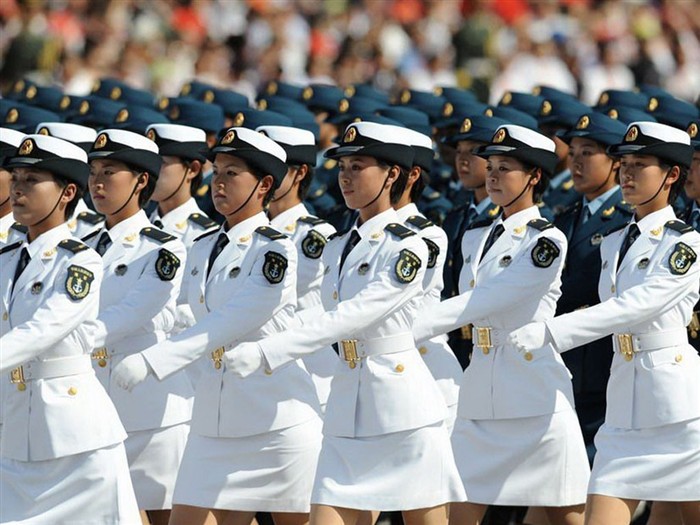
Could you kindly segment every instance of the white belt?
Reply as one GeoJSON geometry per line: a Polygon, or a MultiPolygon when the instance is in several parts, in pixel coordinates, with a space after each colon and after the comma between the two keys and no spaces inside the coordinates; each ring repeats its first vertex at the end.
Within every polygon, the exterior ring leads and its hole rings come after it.
{"type": "Polygon", "coordinates": [[[24,383],[31,380],[45,379],[49,379],[74,375],[85,373],[92,371],[91,361],[89,355],[82,355],[41,361],[32,361],[11,370],[10,375],[10,383],[24,383]]]}
{"type": "Polygon", "coordinates": [[[613,335],[613,342],[615,350],[620,352],[627,360],[631,360],[634,353],[651,351],[674,346],[683,345],[688,343],[687,333],[686,328],[679,328],[671,330],[643,334],[632,334],[626,333],[613,335]]]}
{"type": "Polygon", "coordinates": [[[357,362],[367,357],[382,355],[400,352],[415,348],[415,342],[412,333],[404,333],[396,335],[370,339],[360,340],[341,340],[338,345],[340,357],[349,363],[350,368],[355,368],[357,362]]]}
{"type": "Polygon", "coordinates": [[[117,343],[98,348],[93,351],[91,355],[92,359],[97,360],[99,367],[106,367],[106,360],[113,356],[125,356],[137,353],[145,349],[166,339],[165,333],[159,330],[126,338],[117,342],[117,343]]]}

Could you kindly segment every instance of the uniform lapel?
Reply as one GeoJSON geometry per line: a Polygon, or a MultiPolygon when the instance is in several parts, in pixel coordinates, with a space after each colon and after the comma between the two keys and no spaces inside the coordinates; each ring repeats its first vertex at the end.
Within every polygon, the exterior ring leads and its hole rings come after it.
{"type": "MultiPolygon", "coordinates": [[[[652,251],[653,247],[655,243],[653,239],[656,237],[658,242],[659,235],[655,235],[647,231],[642,231],[637,239],[630,247],[620,264],[617,272],[618,276],[642,256],[652,251]]],[[[664,227],[660,227],[658,231],[661,232],[664,227]]]]}
{"type": "Polygon", "coordinates": [[[383,231],[378,237],[372,238],[376,233],[369,235],[368,238],[362,237],[358,243],[347,256],[347,257],[343,264],[343,268],[340,277],[339,282],[342,282],[344,275],[348,274],[350,269],[357,265],[358,263],[365,262],[365,258],[379,241],[385,234],[383,231]]]}
{"type": "MultiPolygon", "coordinates": [[[[241,241],[240,237],[233,241],[230,241],[215,260],[210,271],[206,281],[207,285],[219,273],[240,259],[244,249],[250,241],[251,235],[248,235],[242,238],[248,237],[246,241],[241,241]]],[[[216,241],[212,245],[212,250],[216,242],[216,241]]],[[[218,238],[217,234],[214,238],[218,238]]]]}
{"type": "MultiPolygon", "coordinates": [[[[509,251],[513,245],[513,238],[515,234],[510,230],[506,229],[496,241],[492,245],[489,250],[484,256],[480,264],[485,266],[491,261],[509,251]]],[[[483,251],[483,242],[482,244],[480,252],[483,251]]],[[[492,226],[489,231],[493,230],[494,226],[492,226]]]]}
{"type": "Polygon", "coordinates": [[[33,283],[36,277],[41,274],[45,266],[42,260],[42,253],[37,253],[31,259],[29,263],[26,267],[14,286],[14,289],[12,293],[12,300],[17,297],[21,290],[31,283],[33,283]]]}
{"type": "Polygon", "coordinates": [[[7,311],[11,300],[11,293],[13,285],[14,275],[16,267],[19,261],[19,256],[21,251],[21,247],[15,249],[9,258],[6,265],[3,270],[7,272],[9,279],[6,280],[6,284],[2,298],[4,307],[3,311],[7,311]]]}

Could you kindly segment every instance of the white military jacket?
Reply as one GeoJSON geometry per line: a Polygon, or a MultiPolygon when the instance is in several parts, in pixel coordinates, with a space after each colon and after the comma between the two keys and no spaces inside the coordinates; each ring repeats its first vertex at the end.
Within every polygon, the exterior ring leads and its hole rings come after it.
{"type": "Polygon", "coordinates": [[[304,325],[258,342],[267,362],[273,371],[296,358],[304,356],[334,342],[356,339],[359,362],[352,368],[346,363],[339,367],[332,383],[324,421],[324,434],[345,437],[374,436],[414,429],[442,421],[446,416],[445,404],[439,390],[412,339],[411,327],[423,296],[422,282],[428,257],[427,245],[409,230],[399,224],[399,218],[392,208],[353,228],[358,231],[361,239],[347,257],[339,274],[340,259],[351,232],[334,238],[326,246],[323,256],[325,273],[321,289],[322,306],[303,312],[304,325]],[[369,349],[383,344],[393,353],[362,357],[364,345],[369,349]]]}
{"type": "MultiPolygon", "coordinates": [[[[423,308],[429,308],[441,301],[441,293],[443,289],[443,270],[446,259],[448,242],[446,232],[422,215],[413,202],[397,210],[397,214],[404,225],[416,233],[427,244],[429,251],[429,257],[423,281],[424,293],[424,301],[423,308]]],[[[423,342],[419,347],[419,351],[441,390],[447,406],[452,406],[457,404],[459,396],[459,385],[463,374],[461,365],[448,344],[446,335],[440,335],[423,342]]]]}
{"type": "Polygon", "coordinates": [[[523,355],[506,342],[510,332],[533,321],[543,321],[554,317],[556,302],[560,296],[561,274],[566,256],[567,243],[564,234],[540,217],[538,207],[534,206],[481,228],[477,222],[463,235],[462,248],[465,259],[460,278],[460,294],[421,312],[413,331],[418,341],[437,334],[445,333],[467,324],[492,329],[492,348],[482,350],[475,346],[470,365],[465,371],[461,385],[457,416],[470,419],[505,419],[537,416],[573,408],[573,392],[569,373],[558,353],[551,346],[523,355]],[[506,229],[480,261],[487,237],[499,223],[506,229]]]}
{"type": "Polygon", "coordinates": [[[12,213],[11,212],[0,218],[0,247],[20,241],[24,240],[26,233],[26,227],[20,225],[15,221],[12,213]]]}
{"type": "MultiPolygon", "coordinates": [[[[94,332],[93,364],[98,377],[111,396],[127,431],[137,431],[161,428],[190,421],[193,391],[190,381],[184,372],[162,383],[151,377],[128,392],[112,382],[111,370],[124,357],[165,340],[173,325],[175,313],[175,301],[178,294],[186,260],[185,250],[182,242],[155,228],[142,210],[133,216],[117,224],[109,230],[112,243],[102,257],[104,278],[101,289],[100,312],[97,320],[89,325],[94,332]]],[[[104,229],[100,230],[86,242],[95,248],[104,229]]]]}
{"type": "Polygon", "coordinates": [[[203,355],[210,359],[197,384],[191,431],[208,437],[233,437],[248,436],[293,426],[318,416],[318,401],[308,372],[297,361],[272,372],[261,369],[244,379],[226,371],[219,348],[227,350],[242,342],[256,341],[267,335],[285,331],[294,321],[297,254],[290,240],[270,227],[267,217],[262,212],[225,231],[224,227],[199,239],[191,249],[186,271],[189,275],[188,298],[197,323],[164,343],[144,351],[143,355],[159,379],[164,380],[203,355]],[[209,269],[209,257],[220,233],[226,233],[230,241],[209,269]]]}
{"type": "Polygon", "coordinates": [[[1,299],[0,378],[2,382],[5,428],[0,446],[3,457],[21,461],[39,461],[68,456],[113,445],[124,440],[126,435],[113,404],[91,369],[89,355],[92,346],[91,333],[84,329],[84,322],[97,317],[102,269],[98,255],[83,244],[73,239],[67,226],[63,224],[41,235],[29,244],[25,241],[7,246],[0,251],[0,295],[1,299]],[[26,247],[32,258],[17,281],[13,282],[21,251],[26,247]],[[25,381],[10,384],[11,368],[16,381],[19,377],[15,367],[21,366],[25,381]],[[39,374],[42,368],[51,374],[39,374]]]}
{"type": "Polygon", "coordinates": [[[615,428],[636,429],[654,427],[700,417],[700,358],[688,342],[686,329],[699,296],[700,266],[696,259],[700,249],[700,235],[675,217],[670,205],[636,222],[641,232],[618,266],[619,252],[629,226],[608,235],[601,245],[602,268],[599,283],[600,304],[548,320],[547,325],[557,350],[562,352],[611,334],[628,334],[632,335],[633,353],[626,353],[617,337],[613,336],[615,352],[608,384],[606,424],[615,428]]]}
{"type": "Polygon", "coordinates": [[[153,224],[157,219],[163,223],[162,230],[180,239],[188,251],[196,239],[205,233],[218,227],[217,223],[210,219],[198,206],[194,198],[190,198],[188,201],[161,217],[157,207],[153,212],[149,218],[153,224]]]}

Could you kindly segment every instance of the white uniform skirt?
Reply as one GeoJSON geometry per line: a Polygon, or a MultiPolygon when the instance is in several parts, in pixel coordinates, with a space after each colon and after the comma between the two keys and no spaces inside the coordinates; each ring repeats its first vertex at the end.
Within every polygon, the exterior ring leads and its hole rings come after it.
{"type": "Polygon", "coordinates": [[[172,505],[172,496],[179,467],[185,448],[189,431],[189,423],[183,423],[169,427],[152,430],[129,432],[125,444],[131,477],[139,509],[146,510],[155,510],[170,509],[172,505]]]}
{"type": "Polygon", "coordinates": [[[131,482],[123,443],[104,448],[51,460],[25,462],[4,458],[0,458],[0,523],[35,525],[140,525],[141,521],[131,482]]]}
{"type": "Polygon", "coordinates": [[[626,429],[610,428],[604,424],[595,436],[596,453],[588,493],[637,500],[666,501],[700,501],[700,418],[659,427],[642,429],[626,429]]]}
{"type": "Polygon", "coordinates": [[[287,512],[309,512],[311,492],[321,441],[321,418],[314,418],[306,422],[284,429],[251,436],[231,438],[213,438],[190,433],[178,476],[173,499],[173,503],[204,508],[246,511],[287,512]]]}
{"type": "Polygon", "coordinates": [[[548,506],[557,507],[583,504],[586,500],[586,492],[590,471],[585,446],[575,412],[571,409],[552,414],[525,418],[497,420],[473,420],[457,417],[452,437],[452,445],[456,461],[466,492],[468,501],[476,503],[515,506],[548,506]]]}
{"type": "Polygon", "coordinates": [[[465,495],[454,460],[445,426],[441,422],[431,426],[374,437],[352,438],[324,436],[311,503],[331,506],[365,510],[408,510],[432,507],[446,503],[464,501],[465,495]]]}

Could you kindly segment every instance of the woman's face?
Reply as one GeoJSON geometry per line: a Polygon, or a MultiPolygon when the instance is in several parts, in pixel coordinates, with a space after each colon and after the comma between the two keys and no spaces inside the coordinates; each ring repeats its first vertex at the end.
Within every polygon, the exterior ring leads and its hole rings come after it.
{"type": "Polygon", "coordinates": [[[96,211],[107,216],[115,214],[123,209],[125,204],[131,198],[138,204],[138,196],[134,194],[135,187],[140,184],[139,179],[129,167],[123,162],[107,159],[98,159],[90,161],[90,175],[88,181],[88,186],[92,201],[96,211]]]}
{"type": "Polygon", "coordinates": [[[484,186],[487,172],[486,169],[487,161],[483,158],[473,154],[472,151],[483,143],[467,140],[457,142],[455,161],[455,166],[458,177],[463,187],[467,189],[474,189],[484,186]]]}
{"type": "MultiPolygon", "coordinates": [[[[532,178],[529,173],[525,171],[522,163],[518,160],[511,157],[498,155],[493,155],[487,158],[487,166],[486,189],[493,203],[503,207],[512,204],[518,198],[526,187],[530,182],[532,178]]],[[[524,193],[522,199],[526,199],[527,192],[524,193]]]]}
{"type": "Polygon", "coordinates": [[[178,191],[183,184],[183,180],[188,172],[187,164],[183,162],[180,158],[173,156],[163,156],[163,161],[157,182],[151,199],[156,202],[160,202],[167,199],[178,191]]]}
{"type": "Polygon", "coordinates": [[[372,157],[358,155],[342,157],[338,160],[339,168],[338,180],[340,188],[347,207],[354,210],[364,208],[377,198],[385,184],[389,169],[380,167],[376,159],[372,157]]]}
{"type": "Polygon", "coordinates": [[[602,145],[592,140],[580,137],[574,137],[571,141],[568,154],[569,160],[569,166],[571,170],[575,190],[584,195],[594,194],[604,188],[612,178],[615,161],[607,155],[602,145]]]}
{"type": "Polygon", "coordinates": [[[218,153],[213,164],[212,189],[212,197],[215,208],[221,214],[226,216],[238,210],[244,205],[259,183],[259,179],[253,174],[245,161],[235,156],[218,153]]]}
{"type": "Polygon", "coordinates": [[[666,177],[668,169],[661,168],[658,157],[643,155],[630,155],[622,155],[620,170],[620,183],[623,196],[626,201],[633,205],[643,204],[647,201],[655,196],[663,184],[670,185],[677,177],[666,177]]]}
{"type": "Polygon", "coordinates": [[[692,162],[684,188],[686,193],[689,198],[695,201],[700,201],[700,152],[694,151],[692,162]]]}
{"type": "Polygon", "coordinates": [[[55,180],[51,172],[30,167],[12,168],[10,179],[10,200],[15,220],[24,225],[29,226],[35,225],[46,218],[59,208],[57,204],[64,194],[64,189],[55,180]]]}

